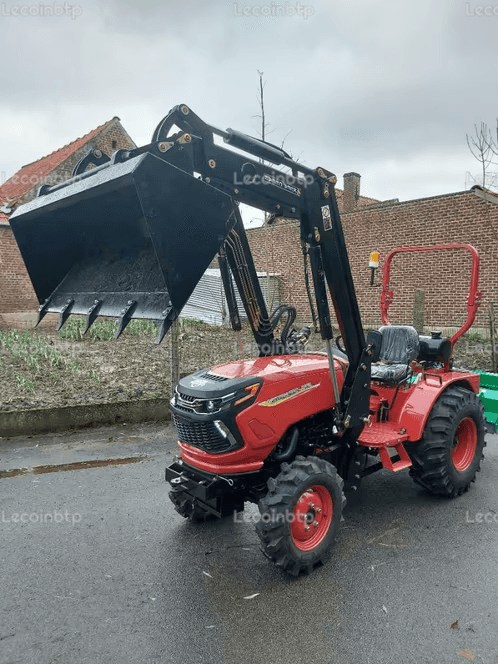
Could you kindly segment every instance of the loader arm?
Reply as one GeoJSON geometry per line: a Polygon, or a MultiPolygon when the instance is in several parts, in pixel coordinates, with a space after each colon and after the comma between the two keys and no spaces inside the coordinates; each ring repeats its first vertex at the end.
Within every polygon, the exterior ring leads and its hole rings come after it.
{"type": "Polygon", "coordinates": [[[277,217],[293,218],[300,222],[302,250],[309,259],[321,337],[326,341],[335,396],[337,429],[361,430],[369,415],[370,364],[376,352],[374,341],[366,344],[334,188],[336,176],[322,168],[314,170],[294,161],[288,153],[278,147],[228,128],[225,132],[204,122],[185,104],[173,108],[157,127],[150,144],[131,150],[119,150],[106,160],[104,155],[93,170],[83,170],[96,162],[94,158],[79,163],[73,178],[60,185],[42,187],[37,198],[18,209],[11,217],[11,225],[40,303],[39,320],[48,312],[59,312],[59,328],[73,312],[87,316],[87,329],[99,315],[119,317],[118,336],[133,317],[159,321],[159,342],[182,309],[214,256],[218,253],[233,326],[240,326],[230,281],[233,275],[261,355],[289,353],[294,336],[276,339],[273,331],[280,318],[268,313],[238,207],[242,202],[277,217]],[[330,296],[349,362],[342,392],[338,392],[332,345],[333,333],[329,305],[330,296]]]}

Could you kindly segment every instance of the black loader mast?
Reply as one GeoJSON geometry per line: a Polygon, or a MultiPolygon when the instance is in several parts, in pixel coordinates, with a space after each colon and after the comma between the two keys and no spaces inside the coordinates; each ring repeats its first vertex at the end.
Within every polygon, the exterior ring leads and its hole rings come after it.
{"type": "Polygon", "coordinates": [[[119,150],[110,157],[100,154],[87,155],[76,167],[71,180],[52,187],[42,186],[36,199],[18,209],[10,221],[39,300],[39,321],[47,312],[58,312],[60,328],[72,313],[86,315],[87,329],[99,315],[119,317],[117,337],[133,317],[158,320],[160,342],[217,253],[233,328],[241,329],[232,280],[236,282],[260,355],[278,355],[295,351],[310,330],[294,331],[295,309],[283,305],[270,315],[265,302],[239,210],[240,202],[270,213],[270,221],[277,217],[293,218],[300,222],[302,248],[311,268],[314,296],[321,336],[327,344],[332,383],[336,398],[336,429],[360,430],[369,417],[370,366],[378,344],[375,335],[366,342],[364,335],[334,189],[337,177],[321,168],[313,170],[294,161],[287,151],[229,128],[225,131],[204,123],[189,107],[183,104],[173,108],[157,127],[149,144],[132,150],[119,150]],[[332,345],[333,334],[329,305],[330,294],[349,363],[343,390],[339,395],[332,345]],[[280,339],[275,338],[274,329],[285,319],[280,339]]]}

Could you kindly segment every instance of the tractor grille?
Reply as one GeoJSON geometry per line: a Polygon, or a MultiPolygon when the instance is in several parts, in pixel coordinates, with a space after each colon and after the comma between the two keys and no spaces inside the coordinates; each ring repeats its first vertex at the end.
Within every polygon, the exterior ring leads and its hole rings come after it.
{"type": "Polygon", "coordinates": [[[210,453],[220,453],[225,452],[237,446],[236,441],[231,437],[227,437],[219,430],[214,421],[199,422],[181,418],[173,414],[174,421],[180,441],[199,448],[210,453]]]}
{"type": "Polygon", "coordinates": [[[175,407],[181,411],[189,413],[197,411],[204,401],[195,397],[183,393],[177,392],[177,398],[175,403],[175,407]]]}

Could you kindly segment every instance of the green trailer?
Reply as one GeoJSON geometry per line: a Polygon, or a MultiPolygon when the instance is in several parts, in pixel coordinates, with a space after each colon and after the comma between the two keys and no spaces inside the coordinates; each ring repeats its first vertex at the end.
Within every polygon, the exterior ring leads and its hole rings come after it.
{"type": "Polygon", "coordinates": [[[486,421],[490,432],[495,432],[498,424],[498,374],[478,371],[480,375],[480,399],[484,407],[486,421]]]}

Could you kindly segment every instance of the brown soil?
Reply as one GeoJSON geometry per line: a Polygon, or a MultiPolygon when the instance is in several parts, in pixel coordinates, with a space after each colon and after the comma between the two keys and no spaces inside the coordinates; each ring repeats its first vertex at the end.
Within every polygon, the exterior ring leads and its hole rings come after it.
{"type": "MultiPolygon", "coordinates": [[[[39,366],[33,367],[28,360],[15,349],[5,348],[0,342],[0,410],[12,410],[166,397],[170,396],[170,345],[167,339],[158,347],[152,336],[123,336],[117,341],[68,341],[42,331],[30,331],[21,334],[33,336],[41,349],[36,351],[40,355],[39,366]],[[44,359],[45,345],[56,358],[56,363],[44,359]]],[[[180,364],[182,374],[240,357],[244,346],[244,339],[238,340],[234,333],[215,328],[180,333],[180,364]]]]}
{"type": "MultiPolygon", "coordinates": [[[[27,353],[0,343],[0,411],[154,398],[166,398],[170,396],[170,343],[168,338],[158,347],[151,336],[124,335],[119,341],[98,341],[94,340],[74,341],[65,340],[45,331],[30,331],[19,334],[29,336],[27,353]],[[32,367],[34,354],[40,355],[38,364],[32,367]],[[36,341],[36,351],[29,346],[29,338],[36,341]]],[[[247,331],[237,334],[225,329],[196,324],[192,329],[184,329],[180,334],[180,365],[182,374],[243,357],[253,356],[257,353],[247,331]]],[[[471,369],[491,370],[491,351],[489,341],[465,339],[457,345],[454,365],[471,369]]],[[[316,334],[314,342],[309,350],[322,347],[316,334]]]]}

